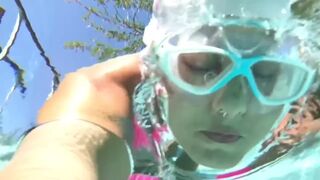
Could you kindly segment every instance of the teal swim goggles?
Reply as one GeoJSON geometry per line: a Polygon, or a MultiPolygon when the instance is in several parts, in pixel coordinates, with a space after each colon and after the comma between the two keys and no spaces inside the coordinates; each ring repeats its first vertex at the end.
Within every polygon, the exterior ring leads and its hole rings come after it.
{"type": "MultiPolygon", "coordinates": [[[[172,35],[161,42],[156,51],[159,58],[159,63],[161,70],[165,73],[169,80],[175,84],[180,88],[192,94],[199,95],[207,95],[216,92],[227,85],[233,79],[240,76],[245,77],[254,95],[262,104],[269,105],[281,105],[290,103],[305,95],[312,83],[315,75],[315,71],[302,62],[299,58],[293,58],[292,55],[284,55],[280,53],[277,55],[266,55],[244,56],[238,53],[223,48],[205,44],[190,42],[186,41],[178,45],[174,45],[170,42],[176,36],[172,35]]],[[[230,21],[221,25],[225,26],[239,26],[239,21],[230,21]]],[[[254,23],[255,28],[261,28],[254,23]]],[[[240,23],[242,27],[244,23],[240,23]]]]}

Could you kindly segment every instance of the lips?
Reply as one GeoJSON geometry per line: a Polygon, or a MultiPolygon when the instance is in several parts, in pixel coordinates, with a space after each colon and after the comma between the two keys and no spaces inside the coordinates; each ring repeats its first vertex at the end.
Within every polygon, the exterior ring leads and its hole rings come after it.
{"type": "Polygon", "coordinates": [[[223,133],[211,131],[201,131],[201,132],[204,136],[210,140],[220,143],[224,143],[226,144],[233,143],[237,141],[242,138],[242,136],[232,133],[223,133]]]}

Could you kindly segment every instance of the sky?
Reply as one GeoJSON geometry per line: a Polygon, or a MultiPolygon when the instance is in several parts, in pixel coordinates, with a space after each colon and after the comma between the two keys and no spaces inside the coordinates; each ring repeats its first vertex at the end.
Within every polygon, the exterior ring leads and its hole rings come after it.
{"type": "MultiPolygon", "coordinates": [[[[26,71],[24,75],[27,89],[24,95],[18,90],[14,91],[8,102],[4,104],[7,95],[14,82],[14,73],[7,63],[0,61],[0,104],[4,107],[0,117],[2,131],[8,134],[16,133],[19,135],[32,126],[35,120],[38,110],[51,92],[52,82],[52,75],[32,40],[30,35],[23,23],[13,46],[8,56],[26,71]]],[[[64,0],[23,0],[22,3],[26,11],[35,32],[48,57],[59,73],[63,75],[84,66],[88,66],[97,62],[88,52],[78,52],[64,48],[64,43],[68,41],[78,40],[86,42],[90,42],[94,38],[99,39],[101,35],[86,25],[81,17],[85,14],[85,10],[75,3],[71,3],[64,0]]],[[[18,13],[17,7],[14,0],[1,0],[0,4],[6,11],[4,16],[0,25],[0,46],[4,47],[9,38],[18,13]]],[[[94,1],[86,0],[87,4],[94,1]]]]}

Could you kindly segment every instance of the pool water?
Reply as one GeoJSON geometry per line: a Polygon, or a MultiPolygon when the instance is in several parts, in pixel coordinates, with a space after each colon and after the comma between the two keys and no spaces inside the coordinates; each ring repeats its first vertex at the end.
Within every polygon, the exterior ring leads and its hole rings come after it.
{"type": "MultiPolygon", "coordinates": [[[[10,161],[16,150],[25,132],[34,127],[37,111],[48,96],[54,91],[64,74],[75,70],[81,67],[97,63],[96,59],[87,52],[77,52],[68,50],[63,47],[64,43],[71,40],[78,40],[89,41],[98,34],[88,29],[82,21],[83,9],[63,1],[45,1],[41,0],[25,1],[16,0],[0,2],[0,6],[5,10],[4,14],[0,13],[0,46],[2,50],[0,54],[0,158],[0,170],[4,168],[10,161]]],[[[168,133],[167,126],[159,129],[159,134],[152,134],[149,138],[156,146],[153,152],[148,148],[138,150],[132,146],[131,150],[135,164],[134,169],[136,173],[153,174],[162,176],[164,180],[185,179],[237,179],[254,180],[258,179],[267,180],[280,180],[284,179],[297,180],[317,180],[320,175],[320,137],[318,133],[312,134],[301,143],[289,148],[275,151],[279,157],[271,161],[266,160],[254,168],[243,167],[226,172],[216,171],[206,167],[201,167],[204,173],[200,175],[192,172],[173,168],[171,164],[176,163],[177,158],[182,156],[184,152],[176,143],[172,134],[168,133]],[[178,150],[169,155],[161,153],[161,143],[157,135],[163,135],[167,147],[173,144],[178,150]]],[[[142,91],[148,92],[148,87],[142,87],[142,91]]],[[[267,155],[266,159],[273,157],[267,155]]],[[[143,108],[136,104],[137,108],[143,108]]]]}

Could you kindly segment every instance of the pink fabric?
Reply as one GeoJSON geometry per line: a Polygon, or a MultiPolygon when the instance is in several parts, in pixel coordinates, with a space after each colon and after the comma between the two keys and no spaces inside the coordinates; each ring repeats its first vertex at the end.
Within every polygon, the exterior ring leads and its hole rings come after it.
{"type": "Polygon", "coordinates": [[[248,172],[252,170],[250,167],[248,167],[240,170],[225,174],[216,176],[217,179],[221,179],[233,177],[234,176],[243,175],[248,172]]]}
{"type": "Polygon", "coordinates": [[[144,148],[149,149],[151,147],[151,143],[149,139],[146,131],[141,127],[139,125],[137,122],[136,118],[133,118],[132,122],[133,122],[134,133],[133,148],[137,149],[141,149],[144,148]]]}
{"type": "Polygon", "coordinates": [[[168,132],[168,127],[166,125],[162,125],[162,126],[155,128],[156,129],[152,132],[152,136],[153,140],[157,142],[157,143],[161,143],[162,139],[162,133],[167,132],[168,132]]]}
{"type": "MultiPolygon", "coordinates": [[[[217,175],[215,178],[219,180],[225,179],[226,178],[230,178],[236,176],[243,175],[248,172],[252,170],[250,167],[245,168],[240,170],[225,174],[221,175],[217,175]]],[[[133,174],[129,176],[128,180],[160,180],[160,178],[153,176],[146,175],[140,174],[133,174]]]]}
{"type": "Polygon", "coordinates": [[[129,176],[128,180],[160,180],[160,178],[152,176],[140,174],[133,174],[129,176]]]}

